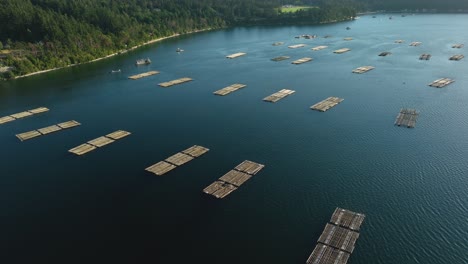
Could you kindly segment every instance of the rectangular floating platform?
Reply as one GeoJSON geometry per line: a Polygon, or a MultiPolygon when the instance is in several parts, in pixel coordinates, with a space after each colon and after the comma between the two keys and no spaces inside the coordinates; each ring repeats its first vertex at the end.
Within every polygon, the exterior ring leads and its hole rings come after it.
{"type": "Polygon", "coordinates": [[[451,47],[454,48],[463,48],[464,46],[464,44],[455,44],[451,47]]]}
{"type": "Polygon", "coordinates": [[[382,52],[377,56],[387,56],[393,54],[390,52],[382,52]]]}
{"type": "Polygon", "coordinates": [[[353,70],[352,72],[355,73],[361,74],[369,71],[374,69],[376,67],[370,66],[361,66],[363,67],[359,67],[353,70]]]}
{"type": "Polygon", "coordinates": [[[281,56],[273,58],[270,60],[275,61],[279,61],[286,60],[290,58],[289,56],[281,56]]]}
{"type": "Polygon", "coordinates": [[[317,46],[312,48],[311,49],[311,50],[316,51],[322,50],[328,48],[328,46],[317,46]]]}
{"type": "Polygon", "coordinates": [[[295,45],[291,45],[287,47],[293,49],[305,47],[307,45],[303,44],[297,44],[295,45]]]}
{"type": "Polygon", "coordinates": [[[399,44],[404,43],[404,40],[395,40],[395,43],[399,44]]]}
{"type": "Polygon", "coordinates": [[[440,88],[444,87],[454,82],[454,80],[446,78],[443,78],[436,80],[428,85],[432,87],[440,88]]]}
{"type": "Polygon", "coordinates": [[[243,84],[233,84],[231,85],[216,91],[213,93],[216,95],[224,96],[231,93],[243,88],[247,86],[243,84]]]}
{"type": "Polygon", "coordinates": [[[292,64],[297,64],[295,65],[301,64],[312,61],[314,59],[309,57],[305,57],[300,59],[299,59],[292,62],[292,64]]]}
{"type": "Polygon", "coordinates": [[[243,162],[211,184],[202,191],[205,193],[211,195],[219,199],[221,199],[225,197],[237,189],[242,185],[254,175],[264,168],[264,165],[251,161],[245,160],[243,162]]]}
{"type": "Polygon", "coordinates": [[[354,250],[356,242],[360,234],[358,231],[365,217],[364,214],[357,213],[344,209],[336,208],[331,218],[330,223],[327,223],[322,233],[317,242],[317,244],[313,251],[310,255],[305,264],[346,264],[351,254],[354,250]]]}
{"type": "Polygon", "coordinates": [[[423,43],[421,42],[412,42],[411,41],[410,46],[419,46],[423,43]]]}
{"type": "Polygon", "coordinates": [[[452,60],[459,61],[464,58],[464,55],[460,54],[456,54],[458,55],[454,55],[449,58],[449,60],[452,60]]]}
{"type": "Polygon", "coordinates": [[[168,87],[180,84],[194,80],[192,78],[184,77],[185,78],[181,78],[174,80],[166,82],[161,83],[157,84],[162,87],[168,87]]]}
{"type": "Polygon", "coordinates": [[[145,170],[159,176],[161,176],[174,169],[194,159],[195,158],[199,157],[209,151],[209,149],[198,145],[194,145],[194,146],[173,155],[167,158],[166,159],[148,167],[145,170]]]}
{"type": "Polygon", "coordinates": [[[353,40],[353,38],[351,37],[347,37],[342,40],[349,41],[353,40]]]}
{"type": "Polygon", "coordinates": [[[329,246],[318,243],[306,262],[306,264],[346,264],[350,256],[350,254],[346,252],[339,250],[329,246]]]}
{"type": "Polygon", "coordinates": [[[284,44],[284,42],[276,42],[271,45],[275,46],[279,46],[284,44]]]}
{"type": "Polygon", "coordinates": [[[347,48],[343,48],[341,49],[335,50],[334,53],[339,54],[341,54],[349,51],[352,49],[347,48]]]}
{"type": "Polygon", "coordinates": [[[159,74],[161,72],[157,71],[150,71],[148,72],[139,74],[130,76],[127,78],[134,80],[140,79],[143,78],[150,76],[159,74]]]}
{"type": "Polygon", "coordinates": [[[236,53],[229,55],[227,55],[226,58],[232,59],[242,56],[246,55],[248,53],[238,52],[240,53],[236,53]]]}
{"type": "Polygon", "coordinates": [[[105,146],[114,142],[117,140],[127,136],[131,134],[131,133],[126,131],[120,130],[119,130],[106,135],[96,138],[69,150],[67,151],[69,152],[80,156],[96,149],[105,146]]]}
{"type": "Polygon", "coordinates": [[[344,99],[336,97],[328,97],[328,98],[310,107],[311,109],[319,111],[324,112],[335,106],[343,101],[344,99]]]}
{"type": "Polygon", "coordinates": [[[57,124],[59,125],[54,125],[26,132],[22,133],[16,135],[16,137],[22,141],[28,140],[39,136],[45,135],[65,129],[81,125],[81,124],[73,120],[68,122],[57,124]],[[71,122],[75,125],[69,127],[65,126],[60,126],[63,124],[68,123],[71,122]]]}
{"type": "Polygon", "coordinates": [[[292,94],[296,92],[293,90],[285,89],[283,89],[269,96],[264,98],[263,101],[272,102],[276,102],[286,97],[287,96],[292,94]]]}
{"type": "Polygon", "coordinates": [[[405,126],[409,128],[414,128],[419,114],[420,113],[413,109],[408,109],[404,108],[406,109],[401,109],[395,121],[394,125],[401,126],[405,126]]]}
{"type": "Polygon", "coordinates": [[[418,58],[421,60],[429,60],[431,58],[431,54],[423,54],[418,58]]]}
{"type": "Polygon", "coordinates": [[[31,116],[35,114],[37,114],[49,111],[49,109],[45,107],[40,107],[38,108],[33,109],[26,111],[25,111],[7,116],[1,117],[0,118],[0,124],[8,123],[17,119],[19,119],[31,116]]]}

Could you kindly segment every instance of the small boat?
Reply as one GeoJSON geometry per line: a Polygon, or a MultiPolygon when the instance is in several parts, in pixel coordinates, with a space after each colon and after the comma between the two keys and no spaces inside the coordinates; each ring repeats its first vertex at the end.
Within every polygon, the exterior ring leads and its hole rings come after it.
{"type": "Polygon", "coordinates": [[[111,70],[111,73],[120,73],[121,71],[121,69],[117,69],[119,70],[111,70]]]}
{"type": "Polygon", "coordinates": [[[148,58],[144,59],[141,59],[137,60],[135,64],[138,66],[139,65],[147,65],[151,63],[151,60],[148,58]]]}
{"type": "Polygon", "coordinates": [[[177,47],[176,52],[183,52],[185,50],[178,48],[177,47]]]}

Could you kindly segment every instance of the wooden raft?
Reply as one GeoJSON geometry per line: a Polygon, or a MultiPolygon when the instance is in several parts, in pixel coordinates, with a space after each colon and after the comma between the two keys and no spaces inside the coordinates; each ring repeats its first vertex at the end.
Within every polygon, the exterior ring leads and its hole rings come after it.
{"type": "Polygon", "coordinates": [[[459,61],[464,58],[464,55],[460,54],[456,54],[458,55],[454,55],[449,58],[449,60],[452,60],[459,61]]]}
{"type": "Polygon", "coordinates": [[[355,73],[361,74],[369,71],[374,69],[376,67],[370,66],[361,66],[363,67],[359,67],[353,70],[352,72],[355,73]]]}
{"type": "Polygon", "coordinates": [[[433,87],[440,88],[444,87],[454,82],[454,80],[447,78],[443,78],[436,80],[429,84],[429,86],[433,87]]]}
{"type": "Polygon", "coordinates": [[[351,50],[352,49],[347,48],[344,48],[336,50],[335,49],[334,53],[339,54],[345,53],[351,50]]]}
{"type": "Polygon", "coordinates": [[[421,60],[429,60],[431,58],[431,54],[427,54],[426,53],[422,54],[419,58],[421,60]]]}
{"type": "Polygon", "coordinates": [[[400,44],[404,42],[404,40],[395,40],[395,43],[400,44]]]}
{"type": "Polygon", "coordinates": [[[199,157],[209,151],[209,149],[198,145],[194,145],[194,146],[173,155],[167,158],[163,161],[161,161],[146,168],[145,170],[159,176],[163,175],[172,170],[194,159],[195,158],[199,157]]]}
{"type": "Polygon", "coordinates": [[[312,61],[314,59],[309,57],[305,57],[300,59],[299,59],[292,62],[292,64],[297,64],[295,65],[301,64],[312,61]]]}
{"type": "Polygon", "coordinates": [[[183,78],[182,78],[166,82],[161,83],[157,84],[162,87],[169,87],[171,86],[180,84],[194,80],[191,78],[185,77],[183,78]]]}
{"type": "Polygon", "coordinates": [[[421,42],[412,42],[411,41],[410,46],[419,46],[423,43],[421,42]]]}
{"type": "Polygon", "coordinates": [[[231,93],[243,88],[247,86],[243,84],[233,84],[231,85],[216,91],[213,93],[216,95],[224,96],[231,93]]]}
{"type": "Polygon", "coordinates": [[[273,58],[270,60],[275,61],[279,61],[286,60],[290,58],[289,56],[281,56],[273,58]]]}
{"type": "Polygon", "coordinates": [[[346,37],[342,40],[349,41],[353,40],[353,38],[351,37],[346,37]]]}
{"type": "Polygon", "coordinates": [[[240,53],[236,53],[229,55],[227,55],[226,58],[232,59],[242,56],[246,55],[248,53],[238,52],[240,53]]]}
{"type": "Polygon", "coordinates": [[[211,195],[219,199],[221,199],[225,197],[238,188],[248,180],[254,175],[264,168],[264,165],[251,161],[245,160],[240,164],[230,171],[221,177],[203,190],[204,193],[211,195]]]}
{"type": "Polygon", "coordinates": [[[72,153],[80,156],[96,149],[112,143],[131,134],[130,132],[122,130],[119,130],[106,135],[96,138],[69,150],[68,151],[72,153]]]}
{"type": "Polygon", "coordinates": [[[404,108],[406,109],[401,109],[400,112],[397,117],[394,124],[398,126],[405,126],[409,128],[414,128],[419,114],[420,113],[413,109],[408,109],[404,108]]]}
{"type": "Polygon", "coordinates": [[[451,47],[454,48],[463,48],[464,46],[464,44],[455,44],[451,47]]]}
{"type": "Polygon", "coordinates": [[[276,42],[271,45],[275,46],[279,46],[284,44],[284,42],[276,42]]]}
{"type": "Polygon", "coordinates": [[[161,72],[157,71],[150,71],[148,72],[139,74],[130,76],[127,78],[134,80],[140,79],[146,77],[159,74],[161,72]]]}
{"type": "Polygon", "coordinates": [[[344,99],[336,97],[328,97],[328,98],[310,107],[311,109],[319,111],[324,112],[335,106],[343,101],[344,99]]]}
{"type": "Polygon", "coordinates": [[[36,137],[48,134],[66,129],[74,127],[81,125],[81,124],[73,120],[72,120],[70,121],[69,121],[46,127],[35,130],[30,131],[18,134],[16,134],[16,137],[22,141],[28,140],[36,137]]]}
{"type": "Polygon", "coordinates": [[[387,56],[393,54],[390,52],[382,52],[377,56],[387,56]]]}
{"type": "Polygon", "coordinates": [[[14,114],[8,116],[0,117],[0,124],[2,124],[13,121],[19,119],[31,116],[35,114],[37,114],[49,111],[49,109],[44,107],[40,107],[38,108],[37,108],[14,114]]]}
{"type": "Polygon", "coordinates": [[[291,45],[287,47],[293,49],[304,47],[307,45],[304,44],[297,44],[295,45],[291,45]]]}
{"type": "Polygon", "coordinates": [[[283,89],[269,96],[264,98],[263,101],[270,102],[274,103],[296,92],[293,90],[285,89],[283,89]]]}
{"type": "Polygon", "coordinates": [[[317,46],[312,48],[310,48],[312,49],[310,50],[317,51],[328,48],[328,46],[317,46]]]}
{"type": "Polygon", "coordinates": [[[336,208],[334,213],[331,218],[330,223],[327,223],[323,232],[319,238],[316,246],[306,262],[306,264],[346,264],[351,254],[354,250],[356,242],[359,236],[359,230],[362,223],[364,221],[365,215],[340,208],[336,208]]]}

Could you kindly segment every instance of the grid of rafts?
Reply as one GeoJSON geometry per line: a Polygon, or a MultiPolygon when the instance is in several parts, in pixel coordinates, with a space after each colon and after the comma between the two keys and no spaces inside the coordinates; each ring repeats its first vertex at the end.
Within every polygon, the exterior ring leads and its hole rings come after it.
{"type": "Polygon", "coordinates": [[[412,42],[411,41],[410,46],[419,46],[423,43],[421,42],[412,42]]]}
{"type": "Polygon", "coordinates": [[[354,73],[361,74],[369,71],[374,69],[376,67],[370,66],[361,66],[363,67],[359,67],[353,70],[352,72],[354,73]]]}
{"type": "Polygon", "coordinates": [[[347,210],[346,209],[336,208],[331,218],[330,223],[327,223],[323,232],[318,240],[318,243],[306,262],[308,264],[346,264],[351,254],[354,250],[356,242],[359,236],[359,230],[362,223],[364,221],[365,215],[347,210]]]}
{"type": "Polygon", "coordinates": [[[273,61],[277,61],[275,62],[279,61],[286,60],[290,58],[289,56],[278,56],[280,57],[276,57],[271,59],[273,61]]]}
{"type": "Polygon", "coordinates": [[[344,48],[336,50],[335,49],[334,53],[339,54],[345,53],[350,51],[352,49],[347,48],[344,48]]]}
{"type": "Polygon", "coordinates": [[[431,58],[431,54],[429,54],[423,53],[425,54],[421,54],[419,58],[421,60],[429,60],[431,58]]]}
{"type": "Polygon", "coordinates": [[[463,48],[464,46],[464,44],[455,44],[451,47],[454,48],[463,48]]]}
{"type": "Polygon", "coordinates": [[[454,82],[454,80],[447,78],[443,78],[436,80],[429,84],[429,86],[433,87],[440,88],[444,87],[454,82]]]}
{"type": "Polygon", "coordinates": [[[311,50],[316,51],[323,50],[321,49],[325,49],[329,46],[325,46],[321,45],[323,46],[319,46],[311,48],[311,50]]]}
{"type": "Polygon", "coordinates": [[[309,57],[305,57],[300,59],[299,59],[292,62],[292,64],[297,64],[295,65],[301,64],[312,61],[314,59],[309,57]]]}
{"type": "Polygon", "coordinates": [[[16,134],[16,137],[22,141],[28,140],[37,137],[55,132],[74,127],[81,125],[79,122],[73,120],[65,122],[54,125],[53,125],[35,130],[30,131],[18,134],[16,134]]]}
{"type": "Polygon", "coordinates": [[[106,135],[96,138],[69,150],[72,153],[80,156],[101,147],[105,146],[131,134],[131,133],[123,130],[119,130],[106,135]]]}
{"type": "Polygon", "coordinates": [[[248,53],[240,52],[239,53],[235,53],[230,55],[227,55],[226,58],[232,59],[242,56],[246,55],[248,53]]]}
{"type": "Polygon", "coordinates": [[[139,74],[130,76],[127,78],[134,80],[140,79],[143,78],[154,75],[159,74],[159,71],[150,71],[148,72],[139,74]]]}
{"type": "Polygon", "coordinates": [[[161,83],[157,84],[162,87],[169,87],[171,86],[180,84],[194,80],[192,78],[184,77],[185,78],[181,78],[174,80],[166,82],[161,83]]]}
{"type": "Polygon", "coordinates": [[[416,123],[417,117],[418,119],[419,112],[414,109],[412,109],[402,108],[395,121],[395,125],[400,126],[405,126],[409,128],[414,128],[416,123]]]}
{"type": "Polygon", "coordinates": [[[454,55],[449,58],[449,60],[453,60],[458,61],[464,58],[464,55],[460,54],[456,54],[458,55],[454,55]]]}
{"type": "Polygon", "coordinates": [[[283,89],[271,95],[264,98],[263,101],[270,102],[274,103],[296,92],[293,90],[285,89],[283,89]]]}
{"type": "Polygon", "coordinates": [[[195,158],[199,157],[209,151],[209,149],[202,146],[194,145],[194,146],[173,155],[167,158],[163,161],[161,161],[146,168],[145,170],[159,176],[163,175],[172,170],[194,159],[195,158]]]}
{"type": "Polygon", "coordinates": [[[14,114],[2,117],[0,117],[0,124],[2,124],[13,121],[19,119],[31,116],[35,114],[37,114],[49,111],[49,109],[44,107],[40,107],[38,108],[37,108],[14,114]]]}
{"type": "Polygon", "coordinates": [[[213,93],[216,95],[224,96],[231,93],[243,88],[247,86],[243,84],[240,84],[236,83],[216,91],[213,93]]]}
{"type": "Polygon", "coordinates": [[[324,112],[335,106],[343,101],[344,99],[336,97],[328,97],[328,98],[318,103],[313,105],[310,107],[311,109],[319,111],[324,112]]]}
{"type": "Polygon", "coordinates": [[[258,173],[262,168],[263,170],[264,165],[254,162],[246,160],[240,164],[230,171],[221,177],[203,190],[204,193],[211,195],[219,199],[221,199],[225,197],[238,188],[248,180],[254,175],[258,173]]]}
{"type": "Polygon", "coordinates": [[[307,45],[304,44],[297,44],[295,45],[291,45],[287,47],[293,49],[304,47],[307,45]]]}

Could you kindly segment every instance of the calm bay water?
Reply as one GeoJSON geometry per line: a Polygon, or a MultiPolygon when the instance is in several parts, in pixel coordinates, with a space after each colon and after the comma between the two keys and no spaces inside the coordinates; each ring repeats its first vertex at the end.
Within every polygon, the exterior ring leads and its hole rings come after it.
{"type": "Polygon", "coordinates": [[[367,214],[350,264],[378,263],[468,263],[468,134],[468,74],[468,60],[448,61],[450,55],[466,53],[466,49],[451,49],[454,43],[468,43],[466,32],[468,15],[419,15],[403,17],[379,15],[375,18],[365,16],[355,21],[321,26],[236,28],[184,36],[164,41],[115,58],[14,81],[0,83],[0,117],[44,105],[50,112],[0,125],[1,164],[0,189],[1,259],[6,263],[89,263],[97,261],[127,263],[304,263],[336,206],[367,214]],[[216,200],[203,194],[201,190],[245,159],[265,164],[266,168],[224,200],[216,200]],[[207,154],[161,177],[146,173],[144,168],[194,144],[211,148],[207,154]],[[73,156],[67,150],[87,141],[119,129],[132,132],[131,136],[80,157],[73,156]],[[16,139],[15,134],[71,120],[80,121],[83,126],[22,142],[16,139]],[[394,120],[401,107],[415,108],[421,112],[415,129],[393,127],[394,120]],[[325,113],[310,110],[309,106],[330,96],[345,98],[342,103],[325,113]],[[295,94],[275,104],[265,103],[261,99],[283,88],[296,90],[295,94]],[[245,83],[248,87],[225,97],[214,96],[212,92],[233,83],[245,83]],[[285,54],[293,59],[313,57],[314,61],[296,66],[287,61],[273,62],[269,59],[285,54]],[[165,89],[156,84],[182,77],[192,77],[195,81],[165,89]],[[431,88],[426,84],[443,77],[455,79],[454,83],[442,89],[431,88]],[[157,69],[161,74],[136,81],[127,80],[128,75],[157,69]],[[361,75],[350,73],[355,67],[373,65],[377,69],[361,75]],[[134,67],[134,60],[148,57],[154,62],[150,66],[134,67]],[[246,56],[229,61],[225,56],[237,52],[248,52],[246,56]],[[310,40],[293,38],[302,34],[317,34],[320,38],[310,40]],[[347,47],[353,51],[340,55],[332,54],[333,50],[347,47]],[[303,42],[308,47],[292,50],[286,46],[303,42]],[[417,60],[422,53],[433,54],[430,61],[417,60]],[[328,49],[313,52],[309,48],[327,44],[328,49]],[[422,41],[421,47],[409,47],[411,41],[422,41]],[[384,50],[394,53],[386,57],[376,56],[384,50]],[[270,44],[283,40],[286,45],[274,47],[270,44]],[[108,74],[113,69],[122,69],[121,74],[108,74]],[[179,47],[186,51],[179,55],[174,51],[179,47]],[[394,44],[395,39],[404,39],[404,44],[394,44]],[[353,41],[344,41],[343,37],[354,37],[353,41]]]}

